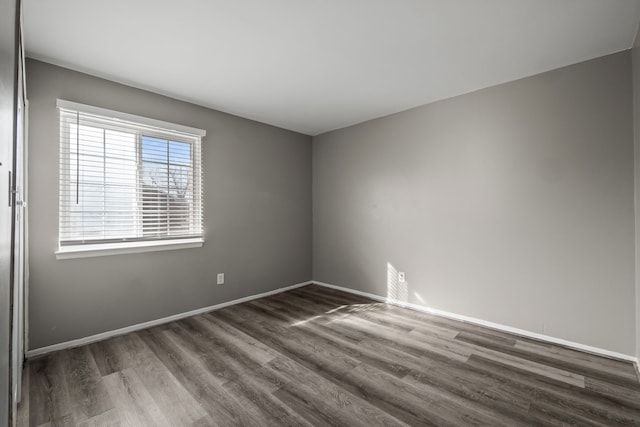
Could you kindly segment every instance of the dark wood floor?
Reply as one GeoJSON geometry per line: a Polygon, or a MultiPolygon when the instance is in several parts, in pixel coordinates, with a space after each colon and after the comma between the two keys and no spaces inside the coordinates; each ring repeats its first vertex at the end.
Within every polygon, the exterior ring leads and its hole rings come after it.
{"type": "Polygon", "coordinates": [[[300,426],[461,425],[640,425],[640,386],[633,365],[467,324],[396,307],[313,285],[79,348],[58,352],[28,361],[25,376],[25,399],[19,411],[19,426],[80,425],[174,426],[185,425],[300,426]]]}

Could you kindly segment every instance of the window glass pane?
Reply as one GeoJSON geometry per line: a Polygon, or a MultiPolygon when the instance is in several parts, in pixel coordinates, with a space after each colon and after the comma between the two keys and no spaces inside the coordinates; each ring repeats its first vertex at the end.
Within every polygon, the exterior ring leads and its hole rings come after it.
{"type": "Polygon", "coordinates": [[[168,159],[168,141],[166,140],[156,138],[147,136],[142,136],[142,162],[154,162],[167,163],[168,159]]]}
{"type": "Polygon", "coordinates": [[[190,193],[192,189],[191,182],[193,178],[191,154],[191,144],[143,136],[142,141],[142,165],[141,172],[143,183],[143,228],[145,235],[163,234],[167,235],[182,234],[189,231],[190,219],[190,193]]]}
{"type": "Polygon", "coordinates": [[[190,185],[191,175],[191,168],[187,166],[181,166],[171,164],[173,165],[169,165],[169,193],[172,195],[181,199],[188,199],[189,192],[191,187],[190,185]]]}
{"type": "Polygon", "coordinates": [[[169,163],[176,164],[186,166],[191,166],[191,144],[182,142],[169,141],[169,163]]]}

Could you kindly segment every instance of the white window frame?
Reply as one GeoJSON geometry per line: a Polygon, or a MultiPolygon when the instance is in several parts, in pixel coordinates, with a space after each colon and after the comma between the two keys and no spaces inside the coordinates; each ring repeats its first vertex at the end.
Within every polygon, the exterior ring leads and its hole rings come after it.
{"type": "MultiPolygon", "coordinates": [[[[196,238],[160,238],[156,240],[145,240],[114,242],[98,242],[61,245],[59,234],[58,243],[58,248],[55,254],[57,259],[79,258],[122,254],[202,247],[204,242],[204,229],[203,236],[196,238]]],[[[206,134],[205,130],[144,117],[64,100],[58,99],[57,104],[58,109],[75,111],[85,114],[91,114],[130,123],[136,125],[145,126],[167,131],[167,133],[182,133],[199,139],[199,147],[201,151],[201,140],[206,134]]],[[[202,164],[196,167],[194,162],[194,191],[202,195],[202,164]]],[[[141,151],[141,135],[138,135],[137,149],[141,151]]],[[[144,131],[144,135],[153,136],[153,131],[144,131]]],[[[201,153],[198,154],[193,161],[201,160],[201,153]]],[[[61,160],[61,162],[70,161],[70,157],[61,160]]],[[[60,204],[62,197],[60,193],[58,199],[60,204]]],[[[203,202],[201,196],[199,200],[201,207],[203,202]]],[[[162,138],[166,137],[166,134],[162,133],[162,138]]],[[[59,124],[63,122],[60,116],[59,124]]]]}

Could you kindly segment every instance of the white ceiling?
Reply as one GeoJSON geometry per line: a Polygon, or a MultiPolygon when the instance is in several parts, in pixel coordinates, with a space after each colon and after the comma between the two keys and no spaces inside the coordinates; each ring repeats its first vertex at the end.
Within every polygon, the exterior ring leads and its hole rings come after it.
{"type": "Polygon", "coordinates": [[[460,94],[630,48],[640,19],[640,0],[163,0],[24,0],[25,45],[28,56],[126,84],[303,133],[314,135],[460,94]]]}

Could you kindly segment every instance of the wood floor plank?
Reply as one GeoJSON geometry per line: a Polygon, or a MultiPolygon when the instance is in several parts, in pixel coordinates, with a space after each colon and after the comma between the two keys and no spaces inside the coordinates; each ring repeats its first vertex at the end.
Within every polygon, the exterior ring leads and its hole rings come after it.
{"type": "MultiPolygon", "coordinates": [[[[269,361],[268,366],[278,374],[278,381],[271,384],[277,386],[277,390],[273,390],[275,396],[281,396],[286,392],[281,392],[282,387],[290,390],[285,394],[297,396],[300,388],[300,384],[304,384],[303,388],[308,389],[310,383],[314,385],[311,395],[320,395],[323,399],[333,397],[322,393],[327,389],[326,384],[319,384],[317,379],[313,382],[312,372],[299,369],[291,376],[288,371],[283,369],[283,364],[269,361]]],[[[263,367],[252,366],[241,358],[244,357],[236,351],[228,351],[229,363],[236,361],[244,367],[238,366],[237,369],[250,370],[249,374],[242,377],[245,381],[239,382],[233,381],[225,385],[226,388],[230,384],[236,388],[245,387],[241,394],[251,397],[252,393],[251,389],[260,389],[262,378],[268,378],[269,374],[264,372],[263,367]]],[[[366,414],[374,419],[362,418],[356,423],[351,413],[351,425],[358,425],[367,421],[368,425],[373,421],[375,425],[392,425],[398,422],[369,406],[363,407],[361,403],[355,406],[355,413],[361,416],[366,414]],[[382,419],[387,422],[380,424],[374,421],[382,419]]],[[[220,348],[228,348],[224,342],[220,342],[217,338],[209,334],[204,337],[206,341],[220,348]]],[[[295,425],[300,421],[297,417],[291,424],[285,423],[286,419],[276,419],[278,425],[295,425]]],[[[208,330],[212,332],[212,327],[205,325],[208,330]]],[[[282,356],[278,355],[276,359],[283,360],[282,356]]],[[[201,319],[195,318],[193,322],[197,322],[201,319]]],[[[292,366],[290,363],[288,367],[290,372],[292,366]]],[[[210,326],[217,325],[212,322],[210,326]]],[[[214,332],[219,333],[218,328],[214,332]]],[[[266,400],[263,404],[269,404],[266,400]]]]}
{"type": "Polygon", "coordinates": [[[524,341],[518,338],[516,347],[530,352],[534,354],[539,354],[554,355],[555,357],[568,359],[580,364],[585,363],[599,370],[605,370],[619,376],[625,377],[632,380],[638,380],[638,376],[632,362],[612,358],[570,348],[538,341],[524,341]]]}
{"type": "Polygon", "coordinates": [[[152,329],[138,333],[146,344],[150,347],[165,366],[173,373],[176,378],[191,394],[218,426],[229,426],[256,425],[259,421],[254,414],[248,413],[237,399],[227,393],[223,385],[229,378],[215,376],[205,368],[196,354],[191,354],[170,338],[171,334],[167,331],[152,329]]]}
{"type": "Polygon", "coordinates": [[[550,405],[542,403],[534,403],[529,412],[529,416],[531,417],[531,421],[542,425],[563,427],[570,426],[582,427],[583,426],[590,426],[605,427],[607,425],[579,415],[560,410],[550,405]]]}
{"type": "Polygon", "coordinates": [[[349,371],[361,363],[359,361],[341,352],[336,352],[331,349],[328,349],[307,340],[303,337],[296,336],[280,325],[263,321],[248,323],[233,323],[233,318],[226,317],[226,314],[220,313],[221,317],[231,323],[236,327],[254,338],[273,348],[277,351],[296,361],[304,361],[309,368],[318,371],[326,371],[338,374],[349,371]]]}
{"type": "MultiPolygon", "coordinates": [[[[393,425],[394,419],[410,425],[435,425],[426,419],[422,419],[409,409],[380,397],[383,392],[379,390],[365,390],[361,384],[353,381],[345,374],[338,376],[332,376],[323,371],[315,372],[311,371],[302,363],[284,359],[275,359],[269,364],[281,372],[288,372],[295,377],[303,379],[295,392],[286,388],[278,397],[289,404],[295,409],[299,406],[308,419],[312,421],[307,412],[309,407],[316,407],[313,412],[330,413],[351,404],[354,400],[358,402],[363,401],[367,403],[363,407],[370,406],[383,413],[387,413],[393,425]],[[314,393],[305,392],[305,385],[311,385],[319,399],[314,398],[314,393]],[[328,410],[321,406],[327,402],[333,402],[328,410]],[[294,396],[299,396],[302,402],[309,402],[301,405],[294,396]],[[298,371],[297,365],[303,366],[306,370],[298,371]]],[[[343,425],[350,425],[346,423],[340,423],[335,419],[324,416],[321,425],[325,423],[343,425]]],[[[376,421],[375,425],[388,425],[386,420],[378,417],[374,414],[376,421]]],[[[368,414],[363,410],[357,410],[358,414],[368,414]]]]}
{"type": "Polygon", "coordinates": [[[68,367],[66,378],[68,385],[69,398],[78,407],[74,414],[82,416],[80,419],[88,419],[107,411],[114,407],[104,385],[98,368],[88,347],[84,346],[68,350],[68,359],[66,360],[68,367]]]}
{"type": "Polygon", "coordinates": [[[357,385],[359,391],[365,394],[368,398],[376,400],[376,405],[380,405],[396,417],[413,425],[425,425],[430,424],[442,426],[477,425],[492,425],[492,420],[483,417],[475,411],[469,409],[468,403],[465,411],[460,411],[458,406],[445,397],[440,393],[405,382],[385,373],[363,364],[349,372],[341,382],[347,389],[357,385]],[[412,418],[407,418],[408,414],[412,418]]]}
{"type": "MultiPolygon", "coordinates": [[[[510,353],[493,350],[487,347],[479,345],[468,340],[463,340],[473,351],[473,355],[489,359],[530,372],[535,374],[544,376],[579,387],[585,388],[585,379],[583,375],[573,373],[567,370],[560,369],[547,365],[516,356],[511,355],[510,353]]],[[[455,339],[460,341],[460,334],[455,339]]]]}
{"type": "Polygon", "coordinates": [[[105,376],[103,380],[110,396],[119,414],[124,417],[123,422],[126,425],[153,426],[170,426],[169,420],[165,418],[160,408],[153,399],[151,395],[133,369],[128,368],[105,376]]]}
{"type": "Polygon", "coordinates": [[[556,347],[539,346],[518,340],[514,348],[509,350],[511,354],[516,354],[534,360],[538,360],[556,367],[563,368],[568,368],[576,372],[582,373],[586,376],[600,378],[604,381],[616,383],[623,386],[640,390],[640,385],[638,382],[638,378],[632,363],[628,363],[617,361],[604,357],[596,358],[591,355],[573,350],[559,349],[556,347]]]}
{"type": "Polygon", "coordinates": [[[640,386],[634,367],[627,362],[585,353],[558,345],[400,307],[316,285],[311,285],[73,349],[60,351],[28,361],[23,379],[24,401],[19,408],[18,426],[132,426],[149,425],[194,426],[386,426],[409,425],[457,426],[474,425],[608,425],[640,426],[640,386]]]}
{"type": "Polygon", "coordinates": [[[207,415],[200,405],[165,367],[156,357],[146,359],[145,363],[141,364],[133,369],[140,379],[142,383],[149,392],[167,420],[172,425],[192,425],[207,415]]]}
{"type": "Polygon", "coordinates": [[[23,370],[21,401],[18,410],[16,421],[16,425],[28,425],[29,421],[29,408],[30,392],[29,394],[30,386],[30,370],[28,367],[23,370]]]}
{"type": "Polygon", "coordinates": [[[225,380],[222,385],[223,389],[237,400],[245,412],[254,414],[254,419],[262,419],[265,424],[272,425],[291,426],[300,425],[302,420],[294,413],[283,406],[275,404],[270,393],[277,391],[284,383],[265,368],[257,364],[247,363],[248,359],[225,345],[208,326],[197,328],[205,324],[194,319],[188,319],[180,322],[167,333],[172,339],[188,350],[200,356],[200,361],[207,370],[225,380]]]}
{"type": "Polygon", "coordinates": [[[282,387],[272,392],[267,392],[263,389],[255,388],[250,381],[237,380],[226,383],[224,387],[227,391],[236,397],[243,406],[245,411],[249,411],[254,413],[256,418],[261,420],[262,425],[287,426],[297,426],[308,425],[305,419],[298,413],[286,405],[282,404],[274,399],[274,395],[280,391],[282,387]]]}
{"type": "Polygon", "coordinates": [[[334,425],[372,425],[377,426],[402,424],[398,419],[390,415],[361,397],[357,396],[340,386],[335,384],[335,378],[323,376],[308,369],[303,365],[285,357],[279,357],[270,362],[269,366],[290,379],[289,385],[275,395],[294,409],[299,410],[308,419],[312,421],[316,416],[309,416],[309,408],[315,408],[313,412],[318,412],[322,413],[323,422],[334,425]]]}
{"type": "Polygon", "coordinates": [[[406,365],[411,363],[415,366],[419,364],[407,357],[405,359],[405,363],[399,363],[398,354],[388,351],[382,346],[367,346],[361,340],[354,342],[348,338],[336,333],[329,328],[322,325],[311,322],[300,323],[296,321],[297,317],[293,315],[291,311],[285,305],[278,311],[282,318],[296,328],[300,328],[304,330],[304,336],[326,346],[331,346],[360,361],[376,367],[382,370],[398,377],[403,377],[408,373],[409,369],[406,365]]]}
{"type": "Polygon", "coordinates": [[[457,396],[465,401],[474,402],[489,409],[510,417],[514,424],[527,424],[528,418],[526,414],[530,407],[530,396],[512,390],[500,383],[490,379],[469,375],[468,371],[447,369],[438,370],[434,369],[419,371],[413,371],[403,380],[416,386],[426,385],[434,387],[440,392],[457,396]]]}
{"type": "Polygon", "coordinates": [[[416,357],[376,343],[368,340],[361,340],[356,343],[343,338],[338,334],[329,332],[327,328],[321,325],[308,324],[304,324],[297,327],[307,329],[313,334],[324,339],[351,350],[353,354],[358,353],[354,357],[358,360],[369,365],[400,378],[404,377],[412,369],[424,369],[428,364],[416,357]]]}
{"type": "Polygon", "coordinates": [[[613,372],[608,369],[603,369],[595,363],[590,363],[580,360],[570,360],[550,354],[546,354],[542,352],[533,352],[522,349],[522,344],[516,346],[510,342],[506,343],[473,334],[466,332],[462,332],[454,339],[473,344],[477,346],[503,354],[561,370],[568,371],[582,376],[605,380],[611,383],[640,390],[640,385],[638,385],[637,378],[623,374],[620,370],[613,372]]]}
{"type": "Polygon", "coordinates": [[[393,348],[411,355],[428,359],[436,359],[440,358],[466,361],[473,352],[469,349],[461,346],[452,341],[444,341],[436,336],[426,337],[418,337],[412,335],[413,331],[407,334],[398,334],[397,332],[376,324],[368,320],[355,317],[343,318],[331,324],[332,328],[339,330],[346,328],[359,333],[368,340],[375,343],[378,342],[390,348],[393,348]]]}
{"type": "Polygon", "coordinates": [[[381,310],[372,312],[373,315],[382,316],[397,322],[401,322],[412,328],[410,332],[413,333],[428,335],[435,335],[451,339],[458,335],[459,331],[444,327],[424,321],[424,319],[420,320],[403,316],[399,316],[396,312],[388,310],[381,310]]]}
{"type": "Polygon", "coordinates": [[[204,315],[200,317],[208,323],[216,327],[220,339],[225,340],[228,345],[236,349],[244,355],[252,360],[256,363],[263,365],[267,363],[280,355],[280,353],[234,327],[214,316],[204,315]]]}
{"type": "Polygon", "coordinates": [[[274,397],[293,410],[303,418],[306,423],[318,426],[323,425],[332,426],[345,425],[347,424],[336,417],[334,411],[327,411],[322,402],[315,399],[306,399],[295,394],[285,387],[274,393],[274,397]]]}
{"type": "Polygon", "coordinates": [[[105,376],[123,369],[116,356],[113,352],[114,345],[113,341],[100,341],[90,344],[88,347],[93,357],[97,367],[101,375],[105,376]]]}
{"type": "Polygon", "coordinates": [[[67,385],[65,368],[68,355],[66,352],[58,352],[35,359],[27,364],[30,371],[29,394],[30,410],[29,425],[40,426],[48,423],[59,426],[71,426],[75,424],[73,413],[75,406],[70,399],[67,385]]]}
{"type": "Polygon", "coordinates": [[[217,312],[227,314],[233,317],[236,322],[249,322],[253,321],[253,319],[250,312],[248,312],[244,309],[243,305],[236,305],[232,306],[229,306],[216,311],[217,312]]]}
{"type": "Polygon", "coordinates": [[[610,400],[612,403],[626,406],[640,410],[640,391],[636,389],[630,389],[626,387],[611,383],[595,378],[585,378],[585,387],[589,390],[596,392],[604,399],[610,400]]]}
{"type": "Polygon", "coordinates": [[[83,421],[78,424],[78,427],[124,427],[125,425],[121,418],[123,418],[120,411],[114,408],[91,418],[83,421]]]}
{"type": "Polygon", "coordinates": [[[210,372],[227,380],[223,383],[226,387],[229,383],[234,383],[248,386],[265,394],[275,391],[284,385],[283,381],[266,368],[232,347],[216,335],[218,331],[205,321],[201,319],[188,319],[178,325],[182,328],[172,330],[174,341],[178,341],[182,346],[192,352],[199,354],[201,362],[210,372]]]}
{"type": "Polygon", "coordinates": [[[583,389],[542,376],[535,376],[526,371],[488,359],[473,355],[467,363],[480,371],[489,372],[493,375],[502,377],[511,383],[513,389],[520,388],[531,395],[532,404],[544,402],[545,406],[553,407],[560,411],[580,417],[584,417],[595,420],[607,425],[640,425],[640,411],[630,407],[605,399],[600,395],[585,388],[583,389]]]}

